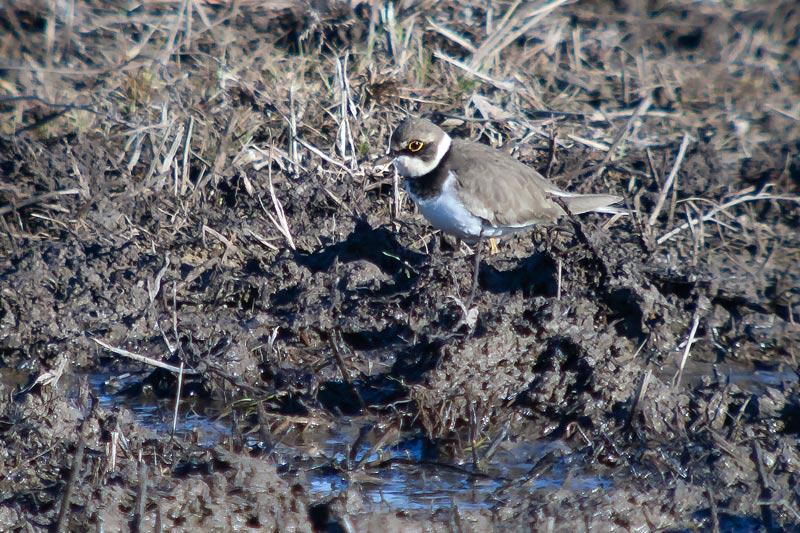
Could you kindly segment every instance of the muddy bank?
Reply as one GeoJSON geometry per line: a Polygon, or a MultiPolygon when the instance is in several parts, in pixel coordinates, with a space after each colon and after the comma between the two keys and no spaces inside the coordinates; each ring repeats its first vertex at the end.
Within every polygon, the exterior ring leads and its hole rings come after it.
{"type": "Polygon", "coordinates": [[[539,14],[529,6],[442,3],[437,6],[362,4],[202,6],[185,13],[152,4],[114,13],[79,2],[71,15],[45,7],[12,4],[1,13],[4,51],[0,182],[0,429],[4,443],[0,474],[0,530],[87,530],[232,529],[366,531],[536,529],[651,530],[655,529],[790,530],[800,527],[798,342],[800,338],[800,238],[797,8],[791,3],[743,9],[712,7],[554,5],[539,14]],[[624,194],[630,217],[592,215],[507,239],[481,264],[478,296],[466,307],[472,272],[471,250],[432,231],[398,187],[390,170],[373,165],[392,129],[406,113],[429,114],[452,134],[503,147],[568,190],[624,194]],[[178,433],[170,435],[177,374],[131,359],[131,353],[185,368],[178,433]],[[190,424],[209,420],[223,428],[211,440],[190,424]],[[142,418],[143,407],[160,414],[157,423],[142,418]]]}

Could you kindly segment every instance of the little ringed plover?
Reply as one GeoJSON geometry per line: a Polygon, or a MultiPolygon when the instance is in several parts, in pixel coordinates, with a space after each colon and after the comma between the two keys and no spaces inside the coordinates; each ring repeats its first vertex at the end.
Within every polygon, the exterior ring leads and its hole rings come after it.
{"type": "MultiPolygon", "coordinates": [[[[404,177],[405,189],[431,225],[470,244],[474,244],[483,239],[499,237],[538,225],[552,224],[567,213],[555,199],[559,197],[573,215],[590,212],[624,214],[628,211],[613,205],[623,200],[620,196],[605,194],[581,194],[564,191],[538,173],[512,156],[481,143],[451,137],[437,125],[424,118],[406,118],[391,135],[390,155],[399,174],[404,177]]],[[[473,295],[477,285],[478,247],[473,283],[473,295]]]]}

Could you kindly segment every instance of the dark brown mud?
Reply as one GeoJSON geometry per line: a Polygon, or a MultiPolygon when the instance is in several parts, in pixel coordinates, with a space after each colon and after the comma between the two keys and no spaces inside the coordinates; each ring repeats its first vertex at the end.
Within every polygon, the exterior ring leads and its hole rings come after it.
{"type": "Polygon", "coordinates": [[[791,2],[738,9],[721,5],[553,5],[541,15],[512,3],[385,4],[377,2],[199,4],[186,12],[167,2],[109,11],[78,1],[71,16],[48,6],[11,3],[0,11],[3,45],[0,157],[0,530],[235,530],[313,531],[666,530],[775,531],[800,529],[800,393],[797,354],[800,338],[800,124],[797,31],[800,13],[791,2]],[[392,173],[371,163],[384,151],[389,131],[407,113],[427,113],[454,134],[502,146],[571,191],[621,193],[633,214],[622,218],[592,215],[508,239],[481,265],[478,297],[466,308],[473,263],[467,249],[433,232],[403,195],[395,193],[392,173]],[[177,433],[170,436],[176,373],[131,359],[131,353],[185,368],[177,433]],[[213,419],[222,430],[210,439],[191,422],[213,419]],[[157,424],[143,419],[142,405],[161,413],[157,424]]]}

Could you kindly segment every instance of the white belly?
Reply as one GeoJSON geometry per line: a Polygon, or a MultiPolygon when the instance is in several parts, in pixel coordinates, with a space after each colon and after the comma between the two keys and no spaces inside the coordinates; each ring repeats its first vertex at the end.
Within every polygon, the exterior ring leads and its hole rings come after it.
{"type": "Polygon", "coordinates": [[[523,227],[494,226],[486,223],[480,218],[472,214],[463,204],[455,193],[455,178],[451,174],[445,182],[442,192],[439,196],[429,199],[421,199],[417,197],[406,187],[407,192],[417,205],[420,211],[430,224],[444,232],[455,236],[472,244],[482,238],[499,237],[503,235],[524,229],[523,227]]]}

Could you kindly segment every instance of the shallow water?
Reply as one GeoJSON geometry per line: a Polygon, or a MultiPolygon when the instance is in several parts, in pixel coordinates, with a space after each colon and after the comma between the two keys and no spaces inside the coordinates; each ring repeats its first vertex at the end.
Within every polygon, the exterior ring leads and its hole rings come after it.
{"type": "MultiPolygon", "coordinates": [[[[364,458],[373,444],[367,439],[354,454],[350,450],[365,422],[357,417],[337,420],[336,427],[323,425],[289,433],[268,451],[269,460],[274,460],[285,477],[307,482],[314,499],[324,500],[357,487],[364,498],[376,504],[400,511],[449,509],[456,506],[462,509],[489,507],[498,502],[497,490],[529,474],[538,459],[550,451],[558,452],[564,445],[547,441],[540,441],[501,445],[490,461],[482,464],[483,473],[475,474],[470,463],[460,464],[440,455],[422,436],[407,433],[396,445],[384,447],[364,458]],[[367,465],[348,471],[348,456],[367,465]]],[[[89,375],[89,382],[99,397],[99,406],[108,409],[124,406],[132,410],[140,424],[158,433],[169,434],[172,430],[174,402],[170,400],[144,401],[141,395],[131,397],[108,389],[108,375],[89,375]]],[[[527,485],[531,492],[544,488],[564,487],[566,482],[573,491],[590,491],[611,485],[609,480],[582,474],[577,467],[558,462],[544,475],[538,476],[527,485]]],[[[175,432],[180,435],[193,433],[201,444],[210,446],[221,442],[232,434],[229,422],[181,410],[175,432]]],[[[265,448],[264,444],[251,437],[247,443],[255,448],[265,448]]],[[[120,384],[116,383],[113,389],[117,391],[120,384]]],[[[128,380],[133,381],[139,378],[131,376],[128,380]]]]}
{"type": "MultiPolygon", "coordinates": [[[[324,500],[357,488],[363,497],[377,505],[400,511],[449,509],[455,506],[462,509],[490,507],[502,500],[503,485],[518,483],[531,473],[538,460],[551,451],[559,457],[544,475],[532,476],[532,481],[520,482],[531,493],[543,489],[564,489],[580,493],[611,487],[612,479],[585,474],[575,458],[579,455],[570,449],[559,455],[566,446],[556,441],[543,440],[502,444],[490,461],[482,465],[484,471],[476,476],[470,463],[460,464],[441,454],[419,435],[409,432],[396,445],[383,447],[364,459],[372,444],[367,438],[353,454],[350,449],[363,427],[371,422],[365,418],[340,418],[335,425],[323,425],[290,432],[264,454],[277,463],[284,476],[295,481],[306,481],[314,499],[324,500]],[[356,462],[363,459],[364,467],[348,470],[349,456],[356,462]]],[[[88,379],[100,398],[100,406],[109,409],[124,405],[133,411],[142,425],[160,433],[171,433],[174,403],[170,400],[144,402],[141,395],[130,397],[107,389],[107,375],[92,375],[88,379]]],[[[792,370],[752,370],[693,362],[685,368],[683,378],[684,387],[699,382],[704,376],[723,375],[731,382],[754,394],[761,394],[766,387],[774,387],[799,378],[792,370]]],[[[186,413],[182,408],[176,429],[177,434],[193,433],[201,444],[212,446],[231,436],[230,423],[194,412],[186,413]]],[[[247,443],[255,449],[268,447],[251,437],[247,443]]],[[[747,530],[730,523],[731,531],[747,530]]],[[[129,381],[140,379],[130,375],[129,381]]],[[[662,369],[667,375],[671,370],[662,369]]]]}

